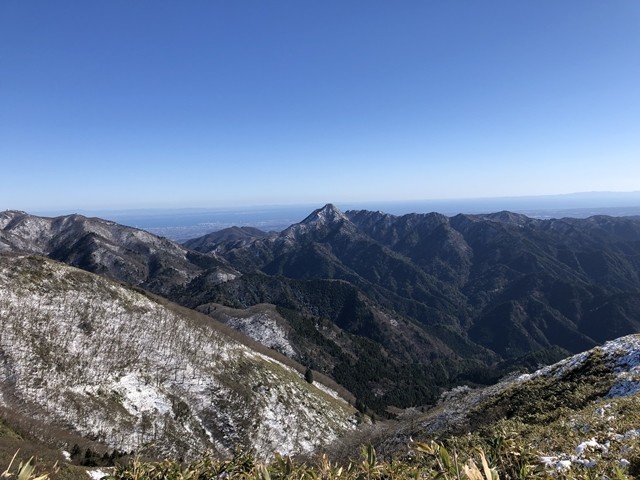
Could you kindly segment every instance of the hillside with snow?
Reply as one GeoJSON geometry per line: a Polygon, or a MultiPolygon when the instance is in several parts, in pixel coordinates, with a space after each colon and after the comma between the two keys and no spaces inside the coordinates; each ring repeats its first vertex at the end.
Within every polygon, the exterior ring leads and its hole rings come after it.
{"type": "Polygon", "coordinates": [[[31,215],[17,211],[0,211],[0,251],[26,253],[41,255],[114,279],[147,289],[165,297],[175,288],[183,285],[206,271],[209,281],[225,281],[236,277],[239,273],[212,257],[189,250],[174,242],[139,229],[129,227],[98,218],[88,218],[81,215],[69,215],[51,218],[31,215]]]}
{"type": "Polygon", "coordinates": [[[255,351],[225,333],[208,317],[164,302],[110,280],[41,257],[0,254],[0,404],[4,411],[30,418],[34,425],[47,425],[88,438],[110,450],[133,451],[158,457],[192,458],[207,454],[229,456],[236,447],[255,450],[260,458],[277,452],[288,454],[307,452],[329,442],[353,428],[353,409],[333,392],[305,382],[299,372],[265,354],[255,351]]]}

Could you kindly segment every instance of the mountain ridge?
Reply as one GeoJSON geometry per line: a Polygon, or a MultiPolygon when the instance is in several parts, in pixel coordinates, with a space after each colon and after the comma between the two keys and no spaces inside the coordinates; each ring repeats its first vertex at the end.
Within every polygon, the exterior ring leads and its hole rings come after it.
{"type": "Polygon", "coordinates": [[[192,279],[206,269],[217,271],[220,275],[229,277],[239,274],[219,259],[184,248],[177,243],[131,227],[125,227],[110,221],[75,214],[56,218],[39,217],[16,211],[0,212],[0,239],[6,246],[4,251],[22,251],[46,256],[83,269],[154,291],[167,296],[171,289],[192,279]]]}
{"type": "MultiPolygon", "coordinates": [[[[340,212],[329,203],[275,237],[256,240],[246,247],[231,248],[223,242],[214,251],[246,275],[215,287],[210,299],[225,302],[232,290],[246,300],[257,284],[245,274],[256,271],[269,275],[272,292],[279,290],[275,283],[289,282],[300,295],[306,281],[342,280],[353,286],[366,297],[364,310],[377,311],[389,316],[401,317],[426,329],[425,333],[450,345],[462,342],[462,337],[497,354],[499,359],[512,362],[533,352],[561,348],[568,353],[590,348],[616,335],[638,331],[640,314],[633,300],[639,293],[640,222],[635,218],[592,217],[588,219],[539,220],[505,211],[491,214],[446,216],[435,213],[394,216],[380,212],[358,211],[340,212]],[[604,320],[612,331],[601,327],[604,320]]],[[[312,315],[317,312],[312,294],[307,293],[291,304],[291,295],[283,299],[264,291],[241,305],[248,306],[253,302],[272,302],[288,308],[301,309],[312,315]]],[[[375,339],[377,330],[371,325],[368,333],[359,329],[352,332],[375,339]]],[[[330,317],[342,327],[337,316],[330,317]]]]}
{"type": "MultiPolygon", "coordinates": [[[[265,303],[275,304],[276,314],[258,328],[233,319],[235,328],[263,332],[277,324],[287,336],[278,348],[343,383],[345,387],[379,411],[389,405],[406,406],[433,402],[442,389],[459,382],[488,383],[515,367],[535,367],[537,361],[546,363],[639,329],[640,307],[640,218],[593,217],[586,219],[540,220],[509,212],[448,217],[437,213],[395,215],[366,211],[341,211],[329,203],[277,235],[244,230],[209,236],[198,252],[172,242],[166,244],[169,253],[151,252],[154,244],[163,245],[165,240],[149,237],[147,243],[117,243],[136,235],[116,224],[99,224],[115,232],[92,235],[72,229],[63,232],[56,226],[64,220],[47,220],[41,237],[67,249],[58,255],[47,249],[48,255],[150,290],[199,311],[214,312],[216,303],[242,309],[265,303]],[[129,276],[127,269],[118,269],[114,258],[138,267],[142,274],[129,276]],[[96,260],[83,263],[78,257],[96,260]]],[[[17,230],[1,227],[0,237],[10,249],[17,230]]],[[[28,235],[17,243],[29,249],[28,235]]],[[[66,219],[70,225],[78,224],[78,218],[66,219]]]]}

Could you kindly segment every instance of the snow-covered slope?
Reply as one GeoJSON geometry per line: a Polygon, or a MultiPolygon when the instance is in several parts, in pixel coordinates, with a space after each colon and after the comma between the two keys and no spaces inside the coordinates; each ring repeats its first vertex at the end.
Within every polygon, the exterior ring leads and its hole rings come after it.
{"type": "Polygon", "coordinates": [[[206,304],[198,306],[197,310],[208,315],[213,318],[246,335],[262,345],[279,352],[294,360],[300,358],[288,338],[289,333],[284,319],[277,313],[277,309],[273,305],[265,304],[257,305],[243,310],[235,309],[217,304],[206,304]]]}
{"type": "Polygon", "coordinates": [[[109,280],[41,257],[0,254],[0,405],[28,415],[37,421],[74,431],[121,451],[143,451],[149,454],[192,457],[208,451],[220,455],[230,454],[236,446],[255,448],[259,455],[266,456],[274,452],[289,453],[309,451],[352,428],[352,410],[348,404],[305,382],[299,373],[221,333],[208,317],[164,304],[109,280]]]}
{"type": "Polygon", "coordinates": [[[0,251],[26,252],[46,256],[86,270],[142,287],[166,296],[172,289],[184,285],[207,270],[209,277],[224,281],[235,278],[239,274],[226,264],[209,256],[189,250],[179,244],[144,231],[97,218],[89,218],[79,215],[71,215],[51,218],[35,216],[16,211],[0,212],[0,251]]]}
{"type": "Polygon", "coordinates": [[[543,368],[531,374],[525,374],[518,377],[515,383],[527,382],[538,378],[547,378],[551,377],[559,379],[585,366],[596,355],[601,358],[605,368],[602,373],[610,379],[611,385],[606,396],[608,398],[622,397],[635,394],[640,392],[640,335],[630,335],[607,342],[601,347],[572,356],[555,364],[543,368]]]}
{"type": "MultiPolygon", "coordinates": [[[[537,401],[543,401],[551,389],[556,390],[551,400],[561,402],[574,398],[578,401],[570,405],[577,408],[595,401],[634,395],[640,392],[640,335],[636,334],[623,337],[607,342],[603,345],[582,353],[570,357],[555,364],[543,368],[531,374],[525,374],[505,380],[491,387],[469,391],[462,401],[452,403],[463,407],[466,416],[474,411],[481,412],[489,403],[493,405],[500,402],[504,402],[506,397],[522,396],[522,392],[539,391],[540,396],[533,395],[527,402],[523,401],[518,408],[527,409],[537,401]],[[578,398],[577,388],[583,389],[582,398],[578,398]]],[[[443,409],[447,410],[451,405],[445,405],[443,409]]]]}

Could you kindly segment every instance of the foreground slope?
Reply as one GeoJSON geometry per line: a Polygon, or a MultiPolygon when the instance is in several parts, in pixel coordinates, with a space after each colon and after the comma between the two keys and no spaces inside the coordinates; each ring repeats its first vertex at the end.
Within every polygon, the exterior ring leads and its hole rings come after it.
{"type": "Polygon", "coordinates": [[[298,372],[248,347],[220,331],[207,317],[162,303],[107,279],[40,257],[4,254],[0,259],[0,404],[6,411],[30,417],[35,424],[44,424],[78,433],[111,449],[144,452],[149,455],[191,457],[208,452],[226,456],[237,446],[255,449],[261,457],[276,451],[287,453],[308,451],[335,438],[352,427],[350,406],[343,401],[304,381],[298,372]]]}
{"type": "Polygon", "coordinates": [[[372,442],[379,454],[402,457],[407,454],[407,444],[438,440],[449,448],[468,452],[480,446],[493,457],[503,456],[504,462],[513,462],[512,466],[529,464],[529,472],[556,471],[578,473],[578,478],[600,478],[597,473],[611,475],[615,468],[631,468],[634,474],[640,474],[640,335],[636,334],[609,341],[602,346],[586,351],[534,372],[511,377],[492,386],[479,389],[457,388],[445,393],[437,406],[425,413],[407,412],[399,423],[379,426],[370,430],[367,435],[357,434],[344,445],[335,448],[335,452],[352,451],[359,442],[372,442]]]}
{"type": "Polygon", "coordinates": [[[638,478],[640,470],[640,336],[635,335],[621,338],[528,375],[522,375],[481,390],[469,391],[458,389],[443,396],[441,405],[425,414],[415,414],[398,422],[377,424],[366,437],[361,434],[350,443],[336,445],[326,454],[301,462],[275,456],[267,465],[256,461],[246,452],[224,462],[203,459],[190,464],[168,461],[154,464],[137,462],[120,466],[113,471],[114,478],[162,479],[189,478],[265,479],[270,478],[319,478],[334,480],[442,478],[476,480],[493,478],[516,479],[627,479],[638,478]]]}

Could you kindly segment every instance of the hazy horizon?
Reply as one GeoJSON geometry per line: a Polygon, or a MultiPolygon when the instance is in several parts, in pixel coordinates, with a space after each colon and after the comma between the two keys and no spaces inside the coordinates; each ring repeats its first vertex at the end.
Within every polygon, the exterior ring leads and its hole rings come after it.
{"type": "Polygon", "coordinates": [[[266,231],[279,231],[302,220],[314,210],[321,207],[326,203],[333,203],[342,210],[379,210],[396,215],[437,212],[445,215],[490,213],[507,210],[542,219],[568,217],[582,218],[594,215],[606,215],[617,216],[640,215],[640,191],[634,192],[583,192],[560,195],[465,199],[450,199],[386,202],[327,202],[315,204],[273,205],[258,205],[242,207],[207,208],[96,210],[60,210],[56,211],[38,210],[29,213],[46,216],[56,216],[74,213],[98,217],[141,229],[176,240],[184,240],[233,226],[250,226],[266,231]]]}
{"type": "MultiPolygon", "coordinates": [[[[582,202],[586,201],[587,206],[595,208],[611,206],[640,206],[640,190],[635,191],[607,191],[573,192],[543,195],[501,196],[438,198],[379,200],[372,199],[356,202],[349,202],[332,199],[321,202],[265,204],[209,205],[171,207],[153,206],[144,208],[136,206],[121,208],[46,208],[41,207],[33,209],[27,213],[42,214],[98,213],[100,212],[133,214],[137,213],[206,211],[235,212],[242,210],[293,208],[303,207],[318,208],[329,203],[340,205],[345,205],[349,208],[364,208],[379,205],[391,206],[398,205],[453,205],[457,204],[468,205],[475,203],[486,204],[507,205],[512,202],[541,202],[550,208],[567,208],[584,206],[582,202]]],[[[7,208],[3,210],[19,210],[28,211],[22,208],[7,208]]]]}

